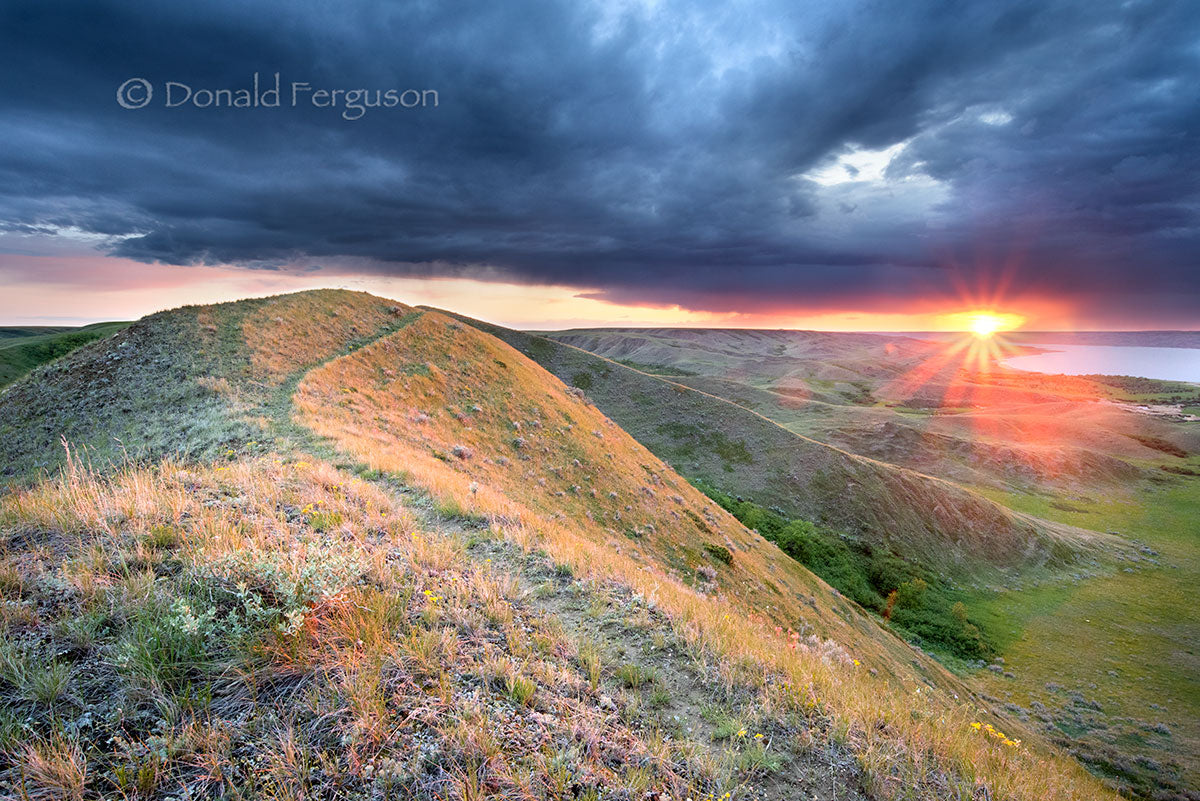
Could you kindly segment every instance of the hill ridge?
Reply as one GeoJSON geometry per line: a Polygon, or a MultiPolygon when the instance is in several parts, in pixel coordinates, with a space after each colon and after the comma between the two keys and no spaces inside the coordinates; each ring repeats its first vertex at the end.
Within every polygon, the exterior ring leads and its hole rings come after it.
{"type": "MultiPolygon", "coordinates": [[[[638,440],[665,456],[676,447],[670,435],[643,423],[629,398],[647,386],[670,387],[675,394],[658,392],[649,408],[661,409],[681,404],[688,393],[720,408],[734,411],[775,435],[762,445],[784,453],[774,474],[789,477],[787,495],[743,479],[737,493],[755,496],[765,505],[780,507],[798,516],[823,521],[854,532],[894,538],[901,547],[913,549],[929,562],[952,568],[963,559],[954,557],[955,526],[971,527],[973,517],[982,521],[990,533],[1004,532],[1004,536],[979,535],[969,541],[975,546],[988,550],[1001,566],[1026,559],[1069,561],[1098,550],[1117,547],[1118,543],[1107,535],[1053,523],[1012,511],[952,482],[849,452],[793,432],[768,417],[729,400],[660,376],[650,374],[569,344],[449,314],[511,342],[525,343],[520,349],[568,382],[576,378],[575,373],[599,362],[612,375],[638,375],[653,383],[622,387],[604,395],[595,375],[585,391],[638,440]],[[921,492],[926,487],[937,487],[951,494],[951,502],[963,504],[972,514],[944,510],[944,499],[922,505],[922,511],[906,521],[924,532],[921,536],[896,537],[895,530],[904,526],[883,524],[871,508],[886,507],[892,516],[911,501],[887,501],[888,491],[879,489],[877,482],[857,494],[867,499],[862,501],[844,487],[816,487],[816,480],[803,480],[787,451],[795,442],[804,443],[817,456],[835,454],[847,465],[868,467],[885,480],[901,477],[899,491],[921,492]],[[529,347],[526,338],[536,337],[554,348],[566,348],[578,358],[568,364],[556,364],[554,349],[529,347]],[[1009,522],[1017,521],[1021,546],[1014,546],[1009,522]],[[850,503],[858,504],[859,509],[846,510],[850,503]]],[[[721,471],[712,466],[687,473],[717,487],[728,486],[727,474],[741,477],[754,472],[754,467],[726,460],[721,471]]],[[[673,420],[697,420],[712,410],[670,415],[673,420]]],[[[846,481],[854,491],[863,474],[852,471],[846,481]]],[[[682,458],[667,460],[678,465],[682,458]]]]}

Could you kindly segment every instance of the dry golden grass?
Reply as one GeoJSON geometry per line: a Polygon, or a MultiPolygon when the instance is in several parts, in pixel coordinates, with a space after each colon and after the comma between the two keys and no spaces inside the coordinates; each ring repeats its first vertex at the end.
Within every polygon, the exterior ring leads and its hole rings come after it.
{"type": "MultiPolygon", "coordinates": [[[[981,714],[955,694],[967,694],[950,676],[891,637],[764,541],[752,535],[546,372],[505,344],[430,312],[406,329],[307,374],[294,397],[298,420],[373,468],[398,473],[430,491],[444,506],[487,517],[518,545],[542,549],[580,574],[621,579],[670,615],[678,631],[700,650],[711,649],[731,676],[782,688],[782,704],[822,710],[859,758],[873,793],[883,798],[969,796],[982,784],[998,799],[1091,799],[1115,797],[1077,765],[1026,731],[1014,730],[1025,741],[1020,747],[1006,746],[971,727],[981,714]],[[697,567],[710,565],[718,570],[720,596],[699,593],[685,581],[697,567]],[[733,565],[714,564],[704,556],[704,543],[731,546],[733,565]],[[803,629],[821,636],[794,640],[775,627],[803,629]],[[825,637],[851,645],[850,654],[825,646],[825,637]]],[[[999,727],[1017,725],[994,718],[999,727]]]]}
{"type": "Polygon", "coordinates": [[[364,797],[464,798],[473,791],[489,797],[520,798],[567,775],[571,785],[595,792],[651,789],[682,797],[724,787],[728,777],[706,769],[677,747],[653,742],[649,734],[597,702],[601,694],[558,625],[530,612],[513,577],[467,558],[455,541],[419,530],[404,509],[379,489],[324,463],[265,458],[205,468],[165,463],[155,469],[126,469],[103,479],[74,463],[61,477],[7,496],[0,505],[0,528],[9,544],[7,563],[46,614],[45,621],[4,630],[5,638],[26,643],[18,657],[31,665],[59,652],[73,653],[72,670],[91,722],[68,737],[63,732],[73,707],[51,710],[0,692],[0,714],[25,716],[37,738],[23,745],[27,730],[0,732],[0,775],[31,798],[160,797],[190,791],[247,798],[364,797]],[[89,644],[67,648],[65,631],[75,620],[96,620],[89,644]],[[581,739],[588,747],[558,753],[547,744],[581,739]],[[646,768],[631,780],[622,767],[632,759],[646,768]]]}
{"type": "Polygon", "coordinates": [[[366,293],[339,291],[317,291],[271,297],[243,321],[243,333],[251,354],[252,363],[257,373],[273,383],[279,383],[297,370],[316,363],[341,350],[349,342],[374,335],[402,315],[411,312],[410,308],[366,293]]]}
{"type": "MultiPolygon", "coordinates": [[[[812,598],[823,607],[841,605],[824,584],[770,544],[751,533],[596,410],[531,361],[498,340],[434,313],[427,313],[405,329],[309,373],[300,383],[294,400],[299,420],[374,468],[401,473],[431,491],[449,509],[480,514],[542,532],[567,526],[590,542],[595,566],[604,570],[613,560],[740,598],[788,626],[808,625],[816,633],[848,639],[856,632],[837,615],[816,614],[804,599],[812,598]],[[704,547],[728,548],[735,557],[727,566],[704,547]],[[694,577],[698,567],[716,571],[712,585],[694,577]]],[[[878,668],[888,670],[889,654],[868,652],[863,656],[880,656],[878,668]]],[[[893,653],[910,653],[906,647],[885,639],[893,653]]]]}
{"type": "MultiPolygon", "coordinates": [[[[517,798],[629,794],[716,795],[766,768],[762,755],[736,744],[669,738],[643,724],[644,675],[535,612],[511,575],[477,562],[453,539],[422,530],[392,495],[317,460],[285,455],[205,466],[171,464],[97,476],[71,461],[62,476],[0,499],[2,632],[0,671],[0,790],[34,797],[161,797],[182,792],[267,798],[323,797],[517,798]],[[603,691],[624,670],[626,687],[605,705],[603,691]]],[[[633,590],[620,598],[622,631],[658,643],[679,642],[700,673],[722,678],[722,698],[742,698],[737,718],[805,721],[792,729],[799,751],[843,744],[856,756],[867,789],[877,798],[968,798],[1055,799],[1115,798],[1082,769],[1015,724],[980,712],[952,676],[884,631],[797,564],[744,528],[541,368],[496,339],[427,312],[411,325],[308,373],[294,396],[296,419],[369,467],[402,475],[434,496],[444,511],[486,518],[492,534],[547,558],[545,575],[583,577],[597,618],[615,605],[601,593],[614,580],[633,590]],[[1025,742],[1015,747],[970,725],[988,722],[1025,742]]],[[[258,378],[272,386],[392,326],[410,310],[364,295],[314,293],[266,300],[241,324],[258,378]]],[[[230,347],[227,321],[202,308],[198,314],[207,349],[230,347]]]]}
{"type": "Polygon", "coordinates": [[[87,780],[87,765],[82,752],[77,744],[60,737],[54,739],[30,743],[16,754],[19,765],[22,796],[35,801],[49,800],[84,799],[87,780]]]}

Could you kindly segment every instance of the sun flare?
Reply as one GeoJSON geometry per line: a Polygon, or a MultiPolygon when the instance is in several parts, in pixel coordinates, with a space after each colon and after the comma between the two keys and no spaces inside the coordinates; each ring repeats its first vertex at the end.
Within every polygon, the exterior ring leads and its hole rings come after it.
{"type": "Polygon", "coordinates": [[[1007,312],[998,312],[987,310],[974,310],[943,315],[941,320],[947,329],[969,332],[982,339],[987,339],[999,332],[1017,329],[1025,322],[1025,318],[1018,314],[1007,312]]]}

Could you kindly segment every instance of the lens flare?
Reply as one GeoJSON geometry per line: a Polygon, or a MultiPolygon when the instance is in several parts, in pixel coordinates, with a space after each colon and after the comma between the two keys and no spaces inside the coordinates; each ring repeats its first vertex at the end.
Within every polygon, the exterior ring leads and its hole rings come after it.
{"type": "Polygon", "coordinates": [[[999,312],[988,310],[973,310],[942,315],[940,321],[946,330],[956,330],[969,332],[981,339],[987,339],[999,332],[1017,329],[1025,322],[1025,318],[1021,315],[1009,312],[999,312]]]}

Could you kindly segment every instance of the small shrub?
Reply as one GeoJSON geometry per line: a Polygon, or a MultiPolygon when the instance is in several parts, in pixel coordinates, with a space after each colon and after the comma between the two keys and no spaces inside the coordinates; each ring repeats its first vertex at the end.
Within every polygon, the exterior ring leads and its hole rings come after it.
{"type": "Polygon", "coordinates": [[[726,547],[721,545],[710,543],[706,543],[703,547],[706,552],[714,558],[727,565],[732,564],[734,558],[732,552],[726,547]]]}
{"type": "Polygon", "coordinates": [[[894,606],[903,609],[917,609],[923,606],[928,585],[923,579],[915,578],[910,581],[902,582],[895,592],[895,601],[894,606]]]}

